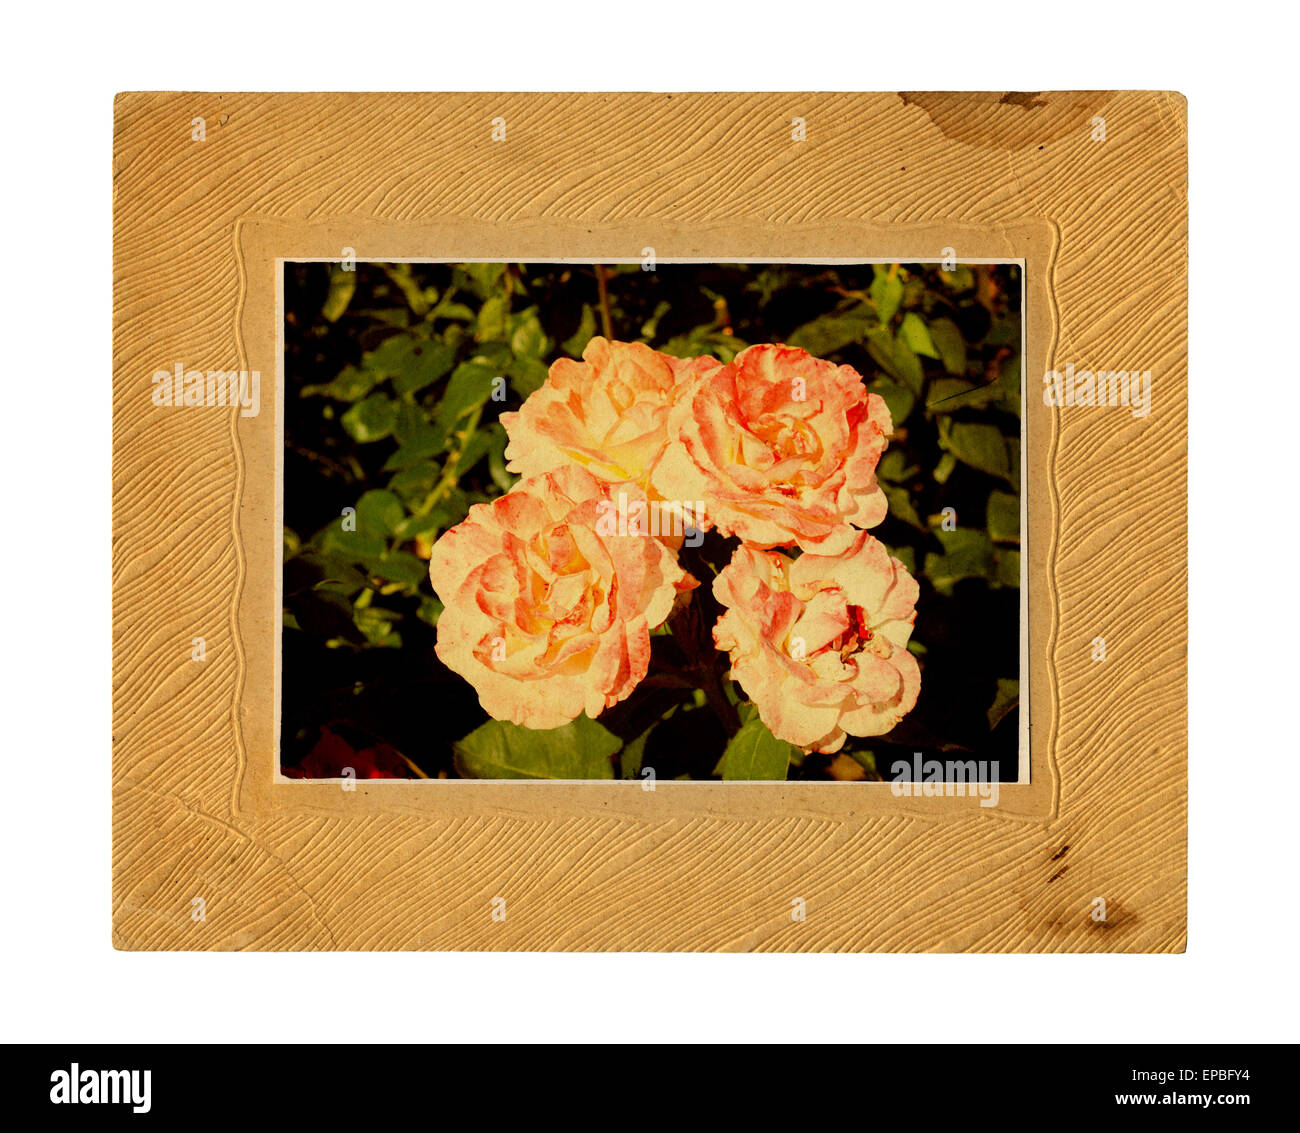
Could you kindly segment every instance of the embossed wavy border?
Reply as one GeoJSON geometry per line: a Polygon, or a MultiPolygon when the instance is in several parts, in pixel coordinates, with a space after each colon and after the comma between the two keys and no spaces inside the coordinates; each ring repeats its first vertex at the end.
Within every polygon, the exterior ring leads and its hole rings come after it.
{"type": "MultiPolygon", "coordinates": [[[[982,813],[992,818],[1013,821],[1053,822],[1060,814],[1061,774],[1055,748],[1060,729],[1060,693],[1056,649],[1061,624],[1056,564],[1060,540],[1060,503],[1055,480],[1061,432],[1057,413],[1044,417],[1050,422],[1044,475],[1050,523],[1043,573],[1049,616],[1045,658],[1049,699],[1047,744],[1039,764],[1051,782],[1047,810],[1029,813],[997,807],[982,813]]],[[[238,413],[232,413],[230,428],[236,479],[230,519],[237,567],[230,612],[231,632],[235,642],[236,672],[230,714],[235,737],[236,765],[232,790],[232,814],[240,815],[240,800],[248,784],[250,757],[241,714],[242,697],[248,677],[247,651],[240,630],[241,606],[248,581],[248,563],[240,518],[248,472],[238,413]]],[[[1060,337],[1060,313],[1056,290],[1056,270],[1062,242],[1059,225],[1050,218],[1039,216],[981,226],[967,221],[933,221],[881,226],[914,235],[918,229],[973,229],[1006,235],[1016,228],[1042,224],[1050,230],[1042,288],[1047,303],[1044,360],[1050,364],[1060,337]]],[[[243,244],[247,227],[268,225],[290,231],[316,230],[331,225],[375,226],[373,218],[335,218],[298,222],[275,218],[245,217],[234,222],[233,240],[239,287],[235,311],[235,338],[241,368],[252,368],[244,327],[250,295],[249,265],[243,244]]],[[[1032,392],[1027,367],[1030,346],[1027,303],[1034,301],[1034,289],[1028,285],[1029,256],[1006,255],[1003,262],[1024,261],[1025,277],[1022,311],[1022,385],[1025,404],[1022,408],[1023,461],[1028,462],[1029,426],[1028,399],[1032,392]]],[[[937,822],[954,816],[925,807],[926,800],[901,799],[893,814],[912,819],[937,822]]],[[[384,222],[384,227],[422,230],[431,223],[456,228],[477,226],[473,218],[443,217],[434,222],[384,222]]],[[[920,259],[916,255],[831,257],[824,253],[807,257],[810,261],[822,260],[910,262],[920,259]]],[[[838,226],[817,223],[782,227],[787,231],[795,228],[802,239],[814,239],[838,226]]],[[[662,262],[696,258],[724,262],[774,259],[762,253],[749,257],[734,255],[705,257],[665,256],[662,262]]],[[[1029,637],[1033,620],[1033,586],[1026,587],[1026,624],[1023,629],[1027,656],[1033,658],[1029,637]]],[[[513,227],[547,230],[574,222],[536,218],[513,227]]],[[[276,413],[280,414],[282,358],[275,358],[274,385],[276,413]]],[[[768,784],[693,784],[734,792],[768,784]]],[[[530,254],[501,257],[519,260],[564,258],[564,253],[530,254]]],[[[392,809],[427,813],[429,808],[393,799],[392,809]]],[[[274,261],[316,256],[293,249],[279,251],[274,261]]],[[[715,222],[684,227],[705,236],[723,226],[715,222]]],[[[476,787],[520,786],[516,781],[474,781],[476,787]]],[[[368,261],[417,258],[373,252],[366,255],[368,261]]],[[[1031,678],[1029,718],[1033,723],[1036,693],[1031,678]]],[[[729,810],[714,803],[708,811],[725,817],[729,810]]],[[[1031,778],[1034,782],[1033,737],[1029,734],[1031,778]]],[[[542,790],[556,785],[538,781],[525,786],[542,790]]],[[[1027,470],[1023,487],[1027,496],[1031,489],[1030,474],[1027,470]]],[[[435,793],[429,784],[418,784],[431,798],[435,793]]],[[[972,256],[972,261],[998,259],[993,256],[972,256]]],[[[573,254],[574,260],[585,261],[598,258],[573,254]]],[[[438,787],[456,786],[455,781],[437,782],[438,787]]],[[[305,809],[315,809],[305,797],[300,802],[305,809]]],[[[757,229],[761,223],[742,222],[745,227],[757,229]]],[[[591,225],[584,230],[595,235],[599,226],[591,225]]],[[[622,221],[608,227],[614,230],[627,224],[622,221]]],[[[821,784],[832,790],[843,785],[821,784]]],[[[301,791],[310,784],[294,784],[301,791]]],[[[698,808],[686,807],[689,814],[698,808]]]]}

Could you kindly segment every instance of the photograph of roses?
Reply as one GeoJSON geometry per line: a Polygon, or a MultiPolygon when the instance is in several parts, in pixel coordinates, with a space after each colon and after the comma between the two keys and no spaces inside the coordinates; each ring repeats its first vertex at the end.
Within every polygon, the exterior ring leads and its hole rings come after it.
{"type": "Polygon", "coordinates": [[[1021,279],[1017,264],[292,263],[284,264],[284,424],[281,772],[291,778],[880,781],[913,755],[985,760],[1007,781],[1019,778],[1021,279]]]}

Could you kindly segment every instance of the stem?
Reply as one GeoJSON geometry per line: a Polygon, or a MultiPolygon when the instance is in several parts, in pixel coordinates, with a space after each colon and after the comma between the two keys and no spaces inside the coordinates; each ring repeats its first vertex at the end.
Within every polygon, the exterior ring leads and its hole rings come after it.
{"type": "Polygon", "coordinates": [[[441,476],[430,493],[420,505],[413,510],[413,515],[426,516],[457,486],[460,471],[458,465],[470,437],[477,427],[482,413],[481,407],[472,412],[465,420],[465,424],[453,433],[441,476]]]}
{"type": "Polygon", "coordinates": [[[603,333],[605,338],[612,341],[612,323],[607,285],[607,270],[604,264],[595,264],[594,266],[598,288],[600,310],[603,333]]]}

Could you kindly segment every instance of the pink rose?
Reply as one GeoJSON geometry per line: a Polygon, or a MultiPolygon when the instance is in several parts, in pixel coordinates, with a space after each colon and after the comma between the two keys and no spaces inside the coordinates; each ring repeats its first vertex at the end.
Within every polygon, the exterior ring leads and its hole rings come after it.
{"type": "Polygon", "coordinates": [[[713,631],[716,647],[731,654],[731,677],[743,687],[773,735],[813,752],[833,753],[843,745],[846,735],[871,736],[887,733],[915,705],[920,687],[919,665],[906,647],[914,620],[918,584],[878,541],[858,531],[847,549],[837,555],[801,554],[798,558],[742,545],[714,582],[714,595],[727,608],[713,631]]]}
{"type": "Polygon", "coordinates": [[[565,466],[543,476],[521,480],[512,491],[490,503],[473,506],[464,522],[446,532],[432,548],[429,577],[444,607],[438,623],[436,652],[442,661],[473,685],[488,715],[536,729],[559,727],[585,711],[591,718],[625,698],[647,673],[650,651],[649,631],[667,619],[678,591],[695,585],[661,540],[637,535],[601,533],[611,525],[597,521],[610,510],[613,491],[644,498],[635,487],[606,485],[578,467],[565,466]]]}
{"type": "Polygon", "coordinates": [[[500,415],[510,440],[505,452],[509,470],[525,476],[541,475],[565,464],[578,464],[600,480],[617,483],[632,482],[649,491],[651,474],[668,442],[667,424],[671,406],[684,395],[696,378],[722,365],[714,358],[679,359],[657,352],[642,344],[613,342],[597,336],[588,343],[581,362],[561,358],[551,366],[546,383],[528,397],[519,411],[500,415]]]}
{"type": "Polygon", "coordinates": [[[664,499],[705,499],[712,527],[760,547],[797,545],[829,555],[844,550],[855,537],[854,529],[876,526],[886,516],[887,504],[874,472],[893,427],[888,410],[880,396],[868,392],[856,370],[820,360],[800,349],[777,345],[757,345],[744,350],[730,365],[705,373],[671,414],[668,430],[672,442],[654,470],[653,486],[664,499]]]}

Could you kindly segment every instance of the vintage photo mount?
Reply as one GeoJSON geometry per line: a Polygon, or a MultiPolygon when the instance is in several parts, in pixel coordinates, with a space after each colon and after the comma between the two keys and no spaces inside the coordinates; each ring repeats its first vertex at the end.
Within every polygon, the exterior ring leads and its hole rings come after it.
{"type": "MultiPolygon", "coordinates": [[[[641,257],[618,253],[605,239],[606,253],[580,256],[558,252],[593,239],[593,233],[551,227],[551,255],[511,253],[512,228],[479,235],[479,252],[431,255],[412,252],[420,245],[468,247],[453,231],[431,232],[407,224],[387,231],[365,224],[364,248],[340,243],[341,227],[252,222],[240,225],[241,263],[246,271],[240,324],[248,360],[240,368],[261,373],[264,411],[237,420],[241,455],[259,474],[245,485],[245,498],[256,507],[241,508],[239,534],[256,578],[275,580],[269,593],[260,585],[245,590],[239,616],[250,685],[259,691],[241,704],[244,755],[239,798],[247,807],[307,805],[348,810],[355,792],[338,779],[290,779],[279,773],[284,391],[282,320],[284,265],[290,262],[338,262],[344,248],[365,262],[496,262],[639,263],[641,257]],[[272,627],[271,641],[258,627],[272,627]]],[[[1010,815],[1050,815],[1054,793],[1048,710],[1038,730],[1032,727],[1037,696],[1049,704],[1051,615],[1044,517],[1050,513],[1050,457],[1054,416],[1025,375],[1044,372],[1050,345],[1042,336],[1051,321],[1033,313],[1048,306],[1052,248],[1051,226],[1024,224],[1001,230],[990,244],[987,234],[926,226],[910,233],[904,225],[881,233],[856,256],[846,255],[831,235],[801,234],[805,255],[780,254],[762,242],[751,253],[744,232],[692,233],[691,240],[719,249],[714,255],[677,257],[669,252],[683,237],[646,224],[636,226],[659,263],[761,263],[819,264],[940,262],[943,249],[969,248],[956,258],[961,264],[1010,263],[1021,268],[1021,626],[1020,771],[1016,782],[998,783],[996,808],[1010,815]]],[[[989,804],[972,788],[926,797],[918,786],[902,795],[888,782],[658,782],[651,793],[641,781],[417,780],[357,781],[378,800],[439,815],[474,815],[508,797],[510,807],[545,817],[557,795],[598,811],[612,806],[644,814],[658,814],[666,803],[682,813],[763,814],[774,792],[808,812],[833,816],[868,812],[955,815],[989,804]],[[454,791],[455,798],[432,800],[426,795],[454,791]]],[[[786,231],[780,241],[787,249],[796,235],[786,231]]]]}
{"type": "MultiPolygon", "coordinates": [[[[844,203],[845,170],[832,150],[807,151],[829,221],[738,196],[724,209],[691,195],[680,207],[636,209],[637,190],[612,184],[574,215],[546,205],[507,214],[490,202],[462,214],[447,206],[468,173],[451,174],[430,220],[404,205],[417,170],[435,176],[437,149],[421,150],[399,177],[341,149],[343,169],[304,173],[313,145],[292,129],[305,115],[337,110],[342,132],[379,131],[371,150],[397,153],[405,120],[429,113],[470,124],[493,108],[535,121],[561,109],[667,141],[675,122],[660,95],[119,95],[115,130],[114,525],[115,532],[114,945],[131,949],[440,949],[1182,951],[1186,938],[1186,582],[1186,106],[1162,92],[1084,92],[1002,101],[995,95],[679,95],[674,110],[783,117],[792,102],[839,115],[841,140],[901,138],[900,177],[925,210],[844,203]],[[284,260],[413,260],[632,261],[648,245],[661,261],[934,262],[952,247],[958,261],[1023,264],[1023,515],[1022,678],[1032,700],[1027,783],[1004,784],[994,809],[971,797],[896,797],[887,784],[747,783],[381,782],[288,781],[276,775],[282,369],[280,292],[284,260]],[[1138,349],[1155,376],[1154,412],[1143,422],[1115,409],[1064,411],[1043,405],[1039,378],[1070,360],[1121,366],[1138,349]],[[149,404],[149,373],[184,359],[263,374],[263,412],[163,410],[149,404]],[[1125,167],[1145,174],[1118,184],[1110,216],[1130,226],[1127,245],[1095,224],[1084,156],[1094,177],[1125,167]],[[200,160],[176,122],[204,109],[247,139],[200,160]],[[1103,511],[1127,512],[1126,488],[1171,518],[1118,544],[1103,511]],[[189,288],[166,282],[149,217],[199,213],[192,230],[163,235],[189,288]],[[156,165],[228,180],[205,209],[156,165]],[[182,549],[202,531],[214,568],[187,593],[182,549]],[[207,463],[219,488],[219,503],[184,492],[185,473],[207,463]],[[280,140],[274,163],[296,181],[282,200],[266,187],[270,136],[280,140]],[[1122,286],[1141,251],[1166,254],[1130,294],[1122,286]],[[212,651],[203,665],[162,650],[205,637],[212,651]],[[1089,143],[1089,122],[1110,121],[1115,151],[1089,143]],[[317,197],[313,177],[334,186],[345,172],[358,190],[317,197]],[[960,192],[941,171],[947,159],[970,162],[960,192]],[[1088,640],[1107,631],[1111,658],[1090,663],[1088,640]],[[1172,583],[1153,599],[1142,571],[1172,583]]],[[[595,167],[571,137],[567,148],[526,151],[530,193],[566,158],[595,167]]],[[[505,174],[510,159],[500,148],[467,164],[505,174]]],[[[866,144],[861,160],[884,175],[887,161],[866,144]]]]}

